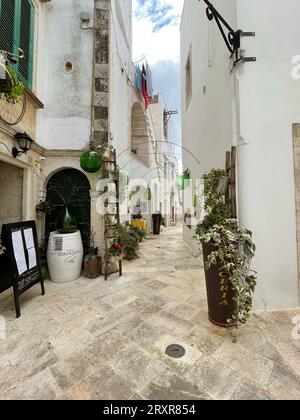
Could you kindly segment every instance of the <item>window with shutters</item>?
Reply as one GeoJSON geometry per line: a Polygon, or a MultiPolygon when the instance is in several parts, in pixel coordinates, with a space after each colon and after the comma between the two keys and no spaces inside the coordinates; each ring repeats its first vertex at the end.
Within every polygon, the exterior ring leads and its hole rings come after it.
{"type": "Polygon", "coordinates": [[[33,56],[34,26],[34,6],[32,0],[0,0],[0,50],[4,50],[18,54],[18,49],[21,48],[24,52],[25,57],[19,60],[17,64],[14,66],[19,78],[25,83],[28,88],[32,88],[33,56]]]}

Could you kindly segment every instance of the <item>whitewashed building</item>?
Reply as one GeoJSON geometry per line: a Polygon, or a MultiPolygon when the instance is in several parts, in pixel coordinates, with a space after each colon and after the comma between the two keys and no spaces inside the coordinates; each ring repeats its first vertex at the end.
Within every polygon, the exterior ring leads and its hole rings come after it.
{"type": "MultiPolygon", "coordinates": [[[[2,0],[0,11],[1,24],[6,26],[0,40],[0,49],[7,49],[17,52],[20,46],[25,51],[27,70],[26,90],[27,104],[25,115],[19,124],[10,126],[0,119],[0,179],[10,179],[10,183],[2,182],[0,186],[0,226],[5,223],[36,219],[40,238],[44,238],[55,226],[57,218],[67,204],[73,207],[82,232],[89,232],[91,228],[95,235],[95,245],[103,251],[103,217],[99,214],[97,204],[101,195],[99,189],[99,173],[91,175],[83,172],[80,166],[80,155],[92,145],[96,147],[111,145],[116,149],[118,164],[121,170],[126,171],[131,181],[122,216],[123,221],[130,220],[132,214],[141,209],[148,221],[148,226],[151,231],[151,213],[157,211],[164,211],[163,168],[159,162],[162,137],[156,128],[163,120],[163,109],[158,116],[153,112],[155,100],[146,111],[143,97],[136,88],[136,71],[132,61],[132,0],[127,0],[18,0],[2,0]],[[26,131],[34,141],[30,151],[16,159],[11,156],[11,148],[17,145],[14,134],[26,131]],[[50,215],[36,214],[36,204],[50,200],[56,204],[56,211],[50,215]],[[133,194],[136,190],[134,179],[142,180],[144,187],[133,194]],[[57,185],[66,197],[57,197],[57,185]],[[15,36],[15,22],[19,27],[21,35],[15,36]],[[14,43],[9,45],[13,37],[14,43]]],[[[89,234],[84,239],[86,248],[89,234]]],[[[167,201],[171,203],[171,191],[167,201]]]]}
{"type": "MultiPolygon", "coordinates": [[[[252,230],[257,247],[254,269],[258,271],[259,282],[256,294],[256,307],[262,309],[295,307],[299,305],[299,241],[300,217],[299,190],[300,186],[299,165],[300,84],[299,77],[299,23],[300,5],[298,1],[280,2],[251,0],[211,0],[212,4],[235,31],[254,32],[251,36],[241,36],[240,55],[257,61],[241,61],[234,66],[234,62],[214,19],[209,21],[206,13],[207,3],[197,0],[185,0],[181,29],[182,111],[182,132],[183,144],[199,159],[200,165],[186,153],[184,157],[194,179],[213,168],[225,168],[225,152],[233,146],[237,146],[238,160],[237,176],[238,180],[238,215],[241,225],[252,230]]],[[[196,246],[192,239],[193,231],[186,229],[185,236],[190,245],[196,246]]],[[[226,38],[229,31],[224,28],[226,38]]]]}

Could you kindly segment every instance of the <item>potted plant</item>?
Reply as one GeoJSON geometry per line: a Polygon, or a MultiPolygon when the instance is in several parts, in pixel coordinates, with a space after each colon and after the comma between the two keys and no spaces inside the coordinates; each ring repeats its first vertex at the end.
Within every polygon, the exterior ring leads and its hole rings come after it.
{"type": "Polygon", "coordinates": [[[252,240],[252,232],[239,228],[237,220],[231,218],[230,211],[224,200],[225,191],[219,188],[228,172],[221,170],[213,170],[208,174],[204,176],[205,204],[206,217],[196,228],[196,237],[202,245],[204,261],[210,321],[222,327],[236,327],[247,322],[252,306],[252,300],[256,285],[256,273],[251,270],[251,262],[255,254],[256,248],[252,240]]]}
{"type": "Polygon", "coordinates": [[[136,234],[131,229],[130,225],[128,224],[124,224],[119,226],[118,227],[117,232],[118,242],[123,244],[124,246],[123,250],[124,256],[125,259],[131,260],[139,257],[139,239],[136,234]]]}
{"type": "Polygon", "coordinates": [[[95,234],[93,230],[91,231],[90,240],[90,246],[88,254],[85,256],[84,261],[84,267],[85,275],[90,279],[94,279],[98,277],[100,275],[101,271],[101,266],[102,260],[101,256],[98,255],[98,249],[95,245],[95,234]]]}
{"type": "Polygon", "coordinates": [[[136,237],[140,243],[146,238],[147,234],[147,232],[143,229],[131,225],[130,228],[131,233],[136,236],[136,237]]]}
{"type": "Polygon", "coordinates": [[[18,78],[12,66],[8,65],[6,67],[6,75],[10,76],[6,77],[5,82],[2,82],[2,86],[1,91],[4,92],[4,97],[6,101],[6,102],[14,104],[18,103],[21,97],[23,96],[24,92],[25,86],[18,78]]]}

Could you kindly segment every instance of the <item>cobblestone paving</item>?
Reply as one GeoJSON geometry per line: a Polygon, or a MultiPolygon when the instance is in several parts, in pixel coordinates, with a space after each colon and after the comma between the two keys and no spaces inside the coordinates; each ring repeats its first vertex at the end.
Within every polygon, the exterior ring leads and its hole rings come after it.
{"type": "Polygon", "coordinates": [[[46,281],[46,296],[42,297],[38,286],[29,291],[21,300],[22,316],[19,320],[15,319],[11,292],[0,295],[0,314],[6,318],[7,339],[0,341],[0,399],[200,399],[300,399],[300,342],[292,338],[293,318],[300,314],[300,310],[254,313],[247,326],[240,329],[238,344],[233,344],[226,331],[208,323],[206,295],[203,268],[200,260],[193,258],[190,251],[182,241],[180,229],[174,228],[155,238],[150,238],[142,244],[141,259],[125,263],[124,278],[112,277],[106,284],[102,277],[93,281],[83,278],[70,284],[58,285],[46,281]],[[175,343],[183,345],[187,351],[185,357],[177,361],[165,355],[166,346],[175,343]]]}

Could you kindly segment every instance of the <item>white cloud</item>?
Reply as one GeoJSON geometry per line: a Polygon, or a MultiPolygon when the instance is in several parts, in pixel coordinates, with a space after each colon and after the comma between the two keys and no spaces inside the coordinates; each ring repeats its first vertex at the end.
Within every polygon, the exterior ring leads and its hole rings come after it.
{"type": "Polygon", "coordinates": [[[165,60],[171,60],[175,62],[179,62],[180,52],[180,35],[179,31],[180,19],[184,0],[170,0],[166,1],[146,0],[133,0],[134,19],[133,20],[133,43],[134,59],[137,60],[145,56],[150,64],[165,60]],[[165,12],[158,16],[156,11],[165,7],[165,12]],[[164,17],[167,24],[163,27],[164,21],[164,17]],[[154,3],[156,14],[153,13],[154,3]],[[141,8],[141,3],[145,4],[141,8]],[[162,28],[158,29],[161,24],[162,28]]]}

